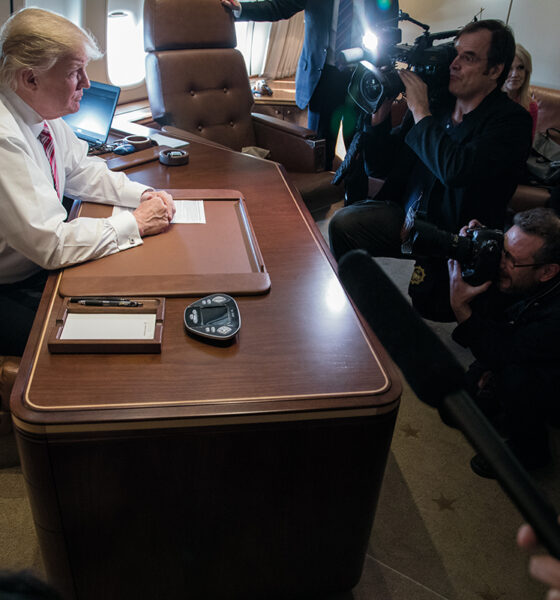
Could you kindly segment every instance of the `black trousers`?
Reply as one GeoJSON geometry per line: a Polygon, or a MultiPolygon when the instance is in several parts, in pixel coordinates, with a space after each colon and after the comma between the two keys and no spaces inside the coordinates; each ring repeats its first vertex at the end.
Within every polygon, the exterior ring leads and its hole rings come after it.
{"type": "Polygon", "coordinates": [[[0,354],[18,356],[22,355],[29,335],[48,275],[47,271],[43,270],[38,273],[20,282],[0,285],[0,354]]]}
{"type": "MultiPolygon", "coordinates": [[[[335,155],[337,138],[341,122],[344,142],[347,150],[351,143],[359,116],[360,110],[354,103],[347,93],[349,83],[351,79],[352,71],[348,69],[342,71],[331,65],[325,65],[321,77],[309,103],[308,110],[308,128],[317,132],[319,138],[324,138],[326,142],[326,170],[332,170],[335,155]]],[[[351,173],[344,180],[345,190],[350,202],[355,202],[367,198],[368,182],[364,167],[351,173]]]]}
{"type": "MultiPolygon", "coordinates": [[[[369,199],[341,209],[335,213],[329,224],[329,237],[331,250],[337,261],[347,252],[357,249],[364,249],[373,257],[414,258],[409,255],[403,255],[401,251],[401,230],[405,216],[404,208],[392,202],[369,199]]],[[[408,291],[414,307],[422,317],[433,321],[450,322],[455,320],[449,298],[449,279],[446,258],[417,259],[414,272],[408,291]]]]}

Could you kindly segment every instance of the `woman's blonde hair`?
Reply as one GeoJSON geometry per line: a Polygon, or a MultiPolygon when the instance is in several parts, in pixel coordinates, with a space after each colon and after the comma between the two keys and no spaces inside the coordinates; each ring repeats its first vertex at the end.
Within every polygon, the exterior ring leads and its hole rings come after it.
{"type": "Polygon", "coordinates": [[[27,8],[19,11],[10,17],[0,29],[0,84],[15,88],[17,71],[23,68],[38,70],[48,70],[61,58],[77,51],[84,50],[89,60],[101,58],[102,54],[93,36],[67,19],[53,12],[36,8],[27,8]]]}
{"type": "Polygon", "coordinates": [[[532,72],[532,61],[531,54],[520,44],[516,44],[515,56],[520,60],[524,67],[525,73],[525,79],[519,91],[519,95],[518,102],[528,110],[531,101],[530,84],[530,80],[532,72]]]}

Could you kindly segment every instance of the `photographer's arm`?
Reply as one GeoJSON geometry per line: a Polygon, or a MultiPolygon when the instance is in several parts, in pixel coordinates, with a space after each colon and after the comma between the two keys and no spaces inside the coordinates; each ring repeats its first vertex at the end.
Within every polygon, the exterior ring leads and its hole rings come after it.
{"type": "Polygon", "coordinates": [[[240,2],[237,0],[221,0],[223,5],[233,11],[241,11],[239,18],[240,21],[277,21],[289,18],[298,12],[305,9],[306,4],[305,0],[264,0],[260,2],[240,2]]]}
{"type": "MultiPolygon", "coordinates": [[[[529,151],[531,135],[531,119],[528,111],[515,111],[511,112],[494,113],[481,118],[479,122],[469,121],[472,133],[457,139],[447,133],[442,124],[434,116],[427,116],[416,123],[407,134],[406,142],[409,146],[444,185],[451,187],[464,187],[485,182],[502,174],[505,170],[510,171],[513,165],[518,165],[521,170],[529,151]]],[[[471,119],[477,118],[472,114],[471,119]]]]}
{"type": "Polygon", "coordinates": [[[404,143],[405,135],[414,123],[410,111],[406,113],[401,124],[393,129],[391,122],[391,111],[393,99],[384,101],[377,112],[373,114],[370,121],[366,120],[363,130],[365,134],[363,149],[364,162],[367,175],[371,177],[385,178],[391,169],[395,167],[395,162],[404,143]]]}

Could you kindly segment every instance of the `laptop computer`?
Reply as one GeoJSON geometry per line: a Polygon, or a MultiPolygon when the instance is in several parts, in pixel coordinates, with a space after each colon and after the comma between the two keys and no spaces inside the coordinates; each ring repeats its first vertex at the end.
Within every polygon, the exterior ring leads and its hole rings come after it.
{"type": "Polygon", "coordinates": [[[120,87],[90,80],[90,87],[83,90],[83,95],[78,112],[66,115],[62,118],[67,122],[78,137],[88,142],[90,150],[106,143],[120,94],[120,87]]]}

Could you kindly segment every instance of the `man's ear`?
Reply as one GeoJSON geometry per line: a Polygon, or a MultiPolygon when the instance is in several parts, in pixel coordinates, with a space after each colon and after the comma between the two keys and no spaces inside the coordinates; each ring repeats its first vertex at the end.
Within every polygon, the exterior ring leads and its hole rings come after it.
{"type": "Polygon", "coordinates": [[[37,84],[37,78],[35,74],[31,68],[25,68],[18,71],[16,75],[16,79],[17,85],[20,89],[22,88],[28,91],[36,90],[37,84]]]}
{"type": "Polygon", "coordinates": [[[543,283],[552,279],[560,272],[560,264],[551,263],[549,264],[543,265],[542,269],[542,273],[539,279],[541,283],[543,283]]]}

